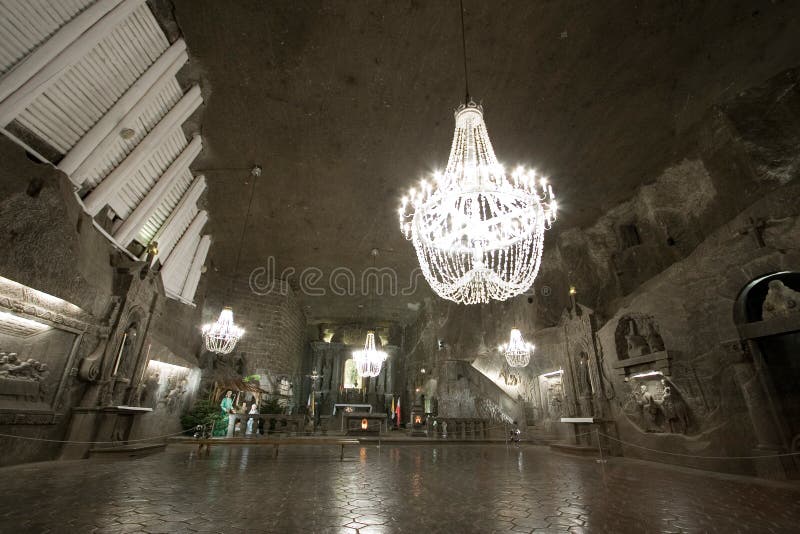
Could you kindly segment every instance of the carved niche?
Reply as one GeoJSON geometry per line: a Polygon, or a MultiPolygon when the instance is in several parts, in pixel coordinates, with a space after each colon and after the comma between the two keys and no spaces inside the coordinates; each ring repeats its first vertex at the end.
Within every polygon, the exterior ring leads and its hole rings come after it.
{"type": "Polygon", "coordinates": [[[638,357],[653,353],[664,351],[665,347],[656,322],[652,316],[643,314],[626,314],[620,318],[615,333],[615,341],[618,360],[638,357]]]}
{"type": "Polygon", "coordinates": [[[612,365],[618,375],[625,377],[644,372],[658,372],[668,377],[671,373],[671,361],[674,354],[666,350],[663,339],[659,331],[658,325],[653,316],[642,314],[625,314],[619,320],[615,332],[615,342],[618,361],[612,365]]]}

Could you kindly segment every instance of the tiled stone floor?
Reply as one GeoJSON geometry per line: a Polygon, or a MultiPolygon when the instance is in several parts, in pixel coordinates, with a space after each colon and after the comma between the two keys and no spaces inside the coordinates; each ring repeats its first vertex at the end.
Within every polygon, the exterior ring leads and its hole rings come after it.
{"type": "Polygon", "coordinates": [[[135,460],[57,462],[17,466],[1,470],[3,493],[0,508],[0,532],[116,533],[139,532],[221,532],[418,533],[562,532],[635,533],[660,532],[800,532],[800,487],[728,477],[615,458],[605,465],[606,478],[595,460],[551,453],[543,447],[506,448],[502,445],[384,445],[380,450],[373,445],[350,447],[344,462],[339,462],[337,447],[317,445],[283,449],[276,460],[270,447],[214,447],[209,456],[198,456],[193,446],[172,445],[163,453],[135,460]]]}

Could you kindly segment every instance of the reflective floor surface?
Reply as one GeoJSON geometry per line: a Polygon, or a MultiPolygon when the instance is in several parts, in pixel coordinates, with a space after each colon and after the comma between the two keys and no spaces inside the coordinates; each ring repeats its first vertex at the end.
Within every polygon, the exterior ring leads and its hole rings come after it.
{"type": "Polygon", "coordinates": [[[187,445],[170,445],[166,452],[136,460],[51,462],[1,469],[4,494],[0,508],[0,532],[72,532],[121,533],[240,532],[396,533],[587,532],[610,533],[684,532],[800,532],[800,486],[718,475],[617,458],[603,465],[592,459],[556,454],[543,447],[506,448],[502,445],[385,445],[379,449],[374,446],[349,446],[341,463],[337,446],[284,447],[275,459],[271,447],[215,446],[206,457],[187,445]]]}

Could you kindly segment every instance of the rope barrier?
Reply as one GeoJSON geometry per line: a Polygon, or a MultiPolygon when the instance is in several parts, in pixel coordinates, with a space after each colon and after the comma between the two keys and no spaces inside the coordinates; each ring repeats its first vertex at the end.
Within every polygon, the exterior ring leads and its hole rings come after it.
{"type": "Polygon", "coordinates": [[[616,442],[633,447],[656,453],[689,458],[724,460],[736,460],[757,459],[774,458],[800,455],[800,452],[784,453],[766,455],[746,456],[702,456],[677,453],[650,448],[618,439],[603,433],[598,433],[598,434],[616,442]]]}
{"type": "MultiPolygon", "coordinates": [[[[0,437],[12,438],[36,441],[70,444],[116,444],[123,443],[120,441],[81,441],[59,440],[7,434],[0,433],[0,437]]],[[[132,443],[148,441],[177,436],[189,432],[195,432],[195,428],[189,430],[181,431],[176,433],[133,440],[126,440],[126,443],[132,443]]]]}

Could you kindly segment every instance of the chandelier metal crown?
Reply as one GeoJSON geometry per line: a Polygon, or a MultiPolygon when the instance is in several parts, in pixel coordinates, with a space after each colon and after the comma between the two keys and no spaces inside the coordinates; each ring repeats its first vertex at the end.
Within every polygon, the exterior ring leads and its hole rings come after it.
{"type": "Polygon", "coordinates": [[[206,349],[219,354],[229,354],[233,350],[237,343],[244,333],[243,329],[235,325],[233,321],[233,310],[229,307],[225,307],[221,312],[219,317],[215,323],[210,323],[203,326],[202,333],[206,349]]]}
{"type": "Polygon", "coordinates": [[[507,361],[510,366],[515,368],[526,367],[529,363],[532,355],[535,349],[534,345],[524,342],[521,332],[515,328],[510,331],[509,343],[498,346],[499,352],[503,352],[507,361]]]}
{"type": "Polygon", "coordinates": [[[372,330],[367,333],[364,350],[353,351],[353,359],[355,363],[357,371],[360,377],[375,377],[380,374],[383,362],[389,357],[386,352],[377,350],[375,343],[375,334],[372,330]]]}
{"type": "Polygon", "coordinates": [[[484,123],[482,106],[469,100],[455,111],[455,131],[448,163],[444,173],[434,172],[432,184],[424,179],[418,188],[413,188],[402,199],[399,211],[399,222],[405,237],[413,242],[423,274],[435,292],[444,298],[463,304],[486,303],[492,300],[504,300],[522,293],[532,286],[541,263],[544,230],[550,228],[556,217],[556,201],[547,179],[521,167],[509,174],[497,160],[484,123]]]}

